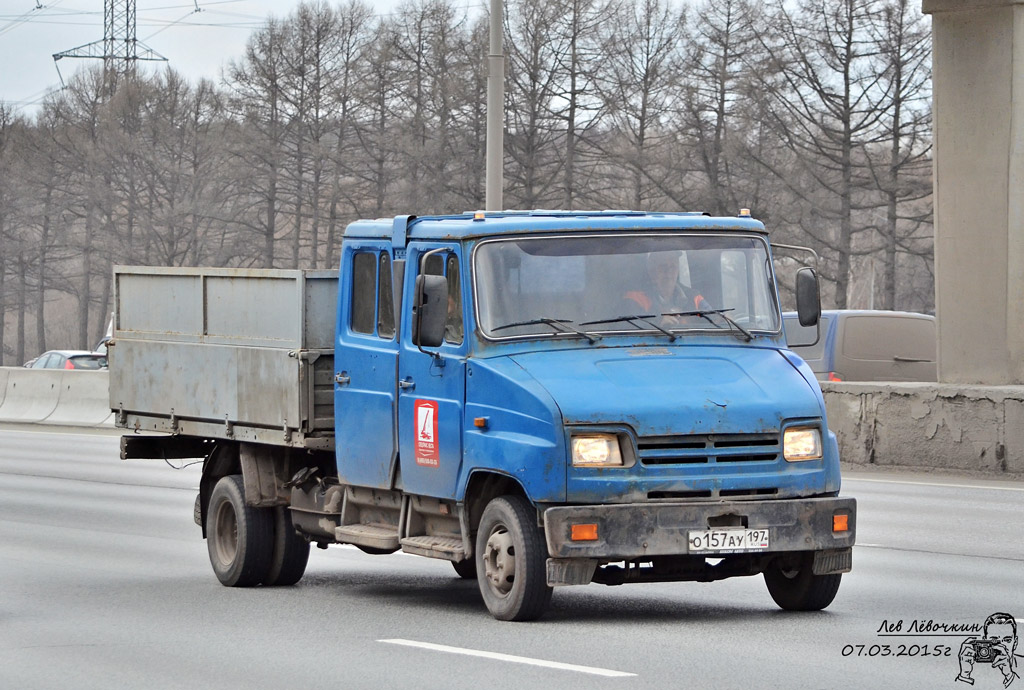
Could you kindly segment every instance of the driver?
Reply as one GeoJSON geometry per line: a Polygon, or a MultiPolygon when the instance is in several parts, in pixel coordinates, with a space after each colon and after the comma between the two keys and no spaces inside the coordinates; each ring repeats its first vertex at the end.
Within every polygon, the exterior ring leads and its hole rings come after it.
{"type": "MultiPolygon", "coordinates": [[[[710,308],[706,300],[699,293],[686,291],[679,282],[679,267],[680,251],[673,251],[650,252],[646,258],[646,264],[648,283],[646,289],[629,291],[625,295],[625,300],[629,306],[657,316],[671,312],[683,312],[710,308]]],[[[664,321],[671,323],[678,323],[680,317],[664,317],[664,321]]]]}

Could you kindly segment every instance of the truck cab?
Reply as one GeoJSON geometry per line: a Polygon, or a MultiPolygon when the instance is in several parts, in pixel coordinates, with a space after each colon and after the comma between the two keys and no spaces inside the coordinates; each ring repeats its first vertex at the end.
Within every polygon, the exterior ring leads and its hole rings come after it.
{"type": "MultiPolygon", "coordinates": [[[[466,524],[465,559],[493,535],[479,533],[489,502],[507,495],[538,530],[544,585],[674,579],[683,574],[706,580],[741,571],[762,571],[778,547],[812,553],[789,559],[826,576],[847,568],[853,537],[854,504],[839,498],[838,448],[827,426],[821,393],[808,366],[786,349],[766,231],[752,218],[715,219],[699,214],[554,213],[537,212],[359,222],[348,226],[342,260],[335,363],[340,376],[335,395],[338,478],[342,483],[447,501],[466,524]],[[846,516],[846,530],[833,531],[833,517],[846,516]],[[715,567],[704,556],[731,555],[715,567]]],[[[483,594],[499,601],[509,594],[492,582],[507,575],[491,557],[474,564],[491,570],[483,594]]]]}

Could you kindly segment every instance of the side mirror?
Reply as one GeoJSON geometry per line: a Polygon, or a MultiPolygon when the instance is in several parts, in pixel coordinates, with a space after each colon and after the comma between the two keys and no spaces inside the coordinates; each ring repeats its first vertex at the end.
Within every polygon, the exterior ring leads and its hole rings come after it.
{"type": "Polygon", "coordinates": [[[805,267],[798,270],[796,276],[796,296],[798,317],[800,325],[804,327],[814,326],[818,324],[821,313],[819,284],[816,273],[813,269],[805,267]]]}
{"type": "Polygon", "coordinates": [[[436,347],[442,345],[447,315],[447,300],[448,290],[446,276],[421,274],[416,277],[412,340],[418,347],[436,347]]]}

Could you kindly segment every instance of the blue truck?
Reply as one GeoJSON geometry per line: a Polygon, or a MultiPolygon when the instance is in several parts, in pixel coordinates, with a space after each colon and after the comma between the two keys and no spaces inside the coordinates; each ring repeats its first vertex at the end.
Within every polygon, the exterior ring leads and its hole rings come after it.
{"type": "MultiPolygon", "coordinates": [[[[450,561],[459,577],[476,578],[484,604],[500,620],[531,620],[544,614],[555,586],[701,580],[763,575],[771,599],[788,611],[828,607],[852,564],[857,502],[841,495],[838,450],[815,374],[786,347],[768,233],[747,211],[734,218],[685,213],[531,211],[360,220],[347,226],[338,271],[116,267],[115,322],[109,349],[111,406],[123,435],[122,458],[205,458],[193,517],[205,536],[213,571],[226,587],[292,585],[303,576],[311,547],[345,543],[374,554],[403,552],[450,561]]],[[[820,314],[817,276],[807,267],[796,273],[797,306],[802,324],[812,327],[820,314]]]]}

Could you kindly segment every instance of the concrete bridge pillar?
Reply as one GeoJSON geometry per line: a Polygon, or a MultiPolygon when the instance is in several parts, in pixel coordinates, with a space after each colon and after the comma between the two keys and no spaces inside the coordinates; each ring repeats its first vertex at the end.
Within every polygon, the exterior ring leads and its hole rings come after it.
{"type": "Polygon", "coordinates": [[[932,16],[933,32],[935,256],[939,378],[942,383],[995,385],[1024,383],[1024,0],[923,0],[923,11],[932,16]]]}

